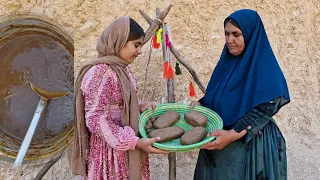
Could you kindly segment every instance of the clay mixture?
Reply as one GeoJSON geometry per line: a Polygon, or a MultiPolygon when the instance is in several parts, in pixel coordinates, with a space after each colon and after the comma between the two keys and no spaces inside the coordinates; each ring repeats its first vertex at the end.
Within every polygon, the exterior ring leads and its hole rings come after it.
{"type": "MultiPolygon", "coordinates": [[[[30,81],[39,87],[48,91],[71,91],[73,83],[73,59],[69,52],[63,46],[53,39],[49,37],[38,35],[27,35],[15,38],[0,47],[0,54],[2,55],[0,77],[0,99],[0,132],[18,141],[22,141],[27,131],[39,100],[39,96],[33,92],[29,84],[30,81]]],[[[40,143],[55,136],[63,131],[70,124],[73,119],[73,115],[72,96],[68,96],[60,99],[51,100],[42,115],[33,139],[31,143],[40,143]]]]}

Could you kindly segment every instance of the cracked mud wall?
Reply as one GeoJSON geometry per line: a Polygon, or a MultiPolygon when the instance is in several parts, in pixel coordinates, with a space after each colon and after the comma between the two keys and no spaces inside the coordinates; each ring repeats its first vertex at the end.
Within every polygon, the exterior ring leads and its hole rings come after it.
{"type": "MultiPolygon", "coordinates": [[[[290,180],[301,179],[317,180],[320,174],[320,134],[320,42],[318,38],[320,34],[320,6],[317,0],[296,1],[292,0],[257,0],[245,0],[241,2],[234,0],[225,1],[221,0],[212,1],[182,0],[172,1],[168,0],[160,1],[151,1],[125,0],[113,1],[91,0],[87,1],[79,0],[58,0],[54,1],[42,0],[3,0],[0,5],[0,19],[3,20],[16,15],[37,15],[44,16],[64,27],[74,38],[75,52],[75,74],[83,63],[96,57],[97,53],[95,49],[97,38],[106,26],[115,18],[122,15],[129,15],[139,23],[146,30],[148,26],[137,10],[143,10],[154,19],[156,6],[162,10],[172,2],[173,6],[165,21],[171,29],[173,42],[183,58],[189,62],[206,86],[213,70],[220,56],[224,43],[223,22],[224,18],[234,11],[241,8],[250,8],[258,11],[264,23],[272,48],[287,79],[292,102],[280,110],[275,118],[287,142],[288,174],[290,180]]],[[[148,59],[150,42],[143,47],[143,54],[131,65],[139,86],[139,94],[143,101],[155,101],[159,103],[163,102],[166,97],[165,82],[162,78],[162,51],[153,49],[146,82],[144,76],[148,59]]],[[[23,166],[19,173],[10,169],[11,165],[0,163],[0,179],[32,179],[46,162],[40,161],[35,164],[23,166]]],[[[185,153],[177,153],[177,179],[187,180],[192,179],[197,156],[197,150],[185,153]]],[[[192,99],[188,95],[188,83],[192,79],[185,68],[180,65],[183,75],[175,77],[175,85],[176,101],[189,103],[192,99]]],[[[167,157],[162,155],[151,155],[151,179],[168,179],[168,166],[167,157]]],[[[65,156],[48,171],[44,179],[79,179],[71,174],[65,156]]],[[[203,95],[195,85],[199,99],[203,95]]],[[[173,66],[176,60],[171,55],[173,66]]]]}

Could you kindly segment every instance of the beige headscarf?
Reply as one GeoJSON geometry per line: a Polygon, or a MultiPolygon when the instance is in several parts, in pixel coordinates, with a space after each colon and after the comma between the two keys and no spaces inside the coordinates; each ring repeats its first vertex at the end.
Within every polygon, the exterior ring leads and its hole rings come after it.
{"type": "MultiPolygon", "coordinates": [[[[130,30],[130,21],[129,17],[125,16],[116,19],[106,28],[100,36],[96,48],[99,54],[97,59],[90,62],[82,67],[77,77],[75,85],[75,125],[74,142],[72,152],[71,163],[72,173],[78,175],[87,176],[87,164],[89,149],[89,137],[88,130],[85,123],[84,100],[80,87],[82,79],[85,74],[93,65],[100,64],[108,64],[117,75],[118,78],[121,85],[121,92],[124,102],[121,122],[123,126],[130,126],[135,132],[138,137],[138,124],[139,112],[137,94],[130,80],[126,67],[128,63],[119,57],[120,50],[123,48],[127,41],[130,30]]],[[[146,153],[137,148],[136,149],[127,153],[127,166],[129,170],[129,178],[132,180],[141,180],[141,163],[146,157],[146,153]]]]}

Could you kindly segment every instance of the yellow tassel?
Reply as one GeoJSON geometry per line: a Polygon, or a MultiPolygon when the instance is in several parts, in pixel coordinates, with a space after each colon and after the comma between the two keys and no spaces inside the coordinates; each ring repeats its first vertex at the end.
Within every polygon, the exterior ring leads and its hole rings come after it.
{"type": "Polygon", "coordinates": [[[157,41],[155,42],[159,43],[162,43],[162,33],[163,29],[161,27],[157,32],[157,41]]]}

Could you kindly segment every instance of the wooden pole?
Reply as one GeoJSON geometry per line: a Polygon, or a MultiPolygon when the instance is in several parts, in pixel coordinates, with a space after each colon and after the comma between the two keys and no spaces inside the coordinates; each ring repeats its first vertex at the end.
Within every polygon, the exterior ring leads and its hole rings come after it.
{"type": "MultiPolygon", "coordinates": [[[[172,152],[168,154],[169,170],[169,180],[176,180],[176,153],[174,152],[172,152]]],[[[174,82],[171,76],[170,79],[167,80],[167,93],[168,97],[167,99],[168,103],[174,103],[175,101],[174,86],[174,82]]],[[[170,62],[166,54],[171,52],[167,52],[166,43],[166,39],[165,35],[166,31],[166,26],[164,25],[162,25],[163,31],[163,36],[162,34],[163,39],[162,46],[164,59],[167,61],[169,61],[169,66],[170,64],[170,62]]]]}
{"type": "MultiPolygon", "coordinates": [[[[171,7],[171,5],[169,5],[169,6],[166,10],[161,13],[160,9],[156,7],[156,12],[157,18],[158,20],[152,20],[144,11],[140,10],[139,11],[140,13],[150,26],[146,32],[146,35],[144,39],[144,43],[146,43],[159,28],[160,27],[164,28],[163,29],[162,40],[163,57],[164,61],[167,61],[167,53],[171,53],[166,51],[166,38],[165,40],[166,27],[163,23],[163,21],[161,18],[163,16],[165,17],[168,13],[171,7]],[[159,19],[161,19],[160,23],[159,19]]],[[[181,57],[179,52],[171,42],[171,46],[170,50],[172,53],[176,58],[189,72],[192,76],[194,80],[203,93],[205,93],[205,89],[206,90],[198,76],[192,67],[181,57]]],[[[176,180],[176,153],[169,153],[168,155],[169,167],[169,180],[176,180]]],[[[170,78],[167,82],[167,91],[168,95],[167,102],[171,103],[175,102],[174,87],[174,82],[172,78],[170,78]]]]}
{"type": "MultiPolygon", "coordinates": [[[[176,154],[175,152],[171,152],[168,154],[169,170],[169,180],[176,180],[176,154]]],[[[175,102],[174,87],[174,83],[172,78],[170,77],[167,81],[167,102],[169,103],[173,103],[175,102]]],[[[170,66],[169,58],[168,60],[167,58],[167,53],[171,53],[169,52],[167,52],[166,41],[166,35],[165,37],[166,29],[164,23],[161,23],[163,24],[159,26],[163,29],[162,34],[162,44],[163,58],[164,62],[168,61],[170,66]]],[[[160,8],[156,8],[156,13],[158,17],[160,13],[160,8]]]]}

